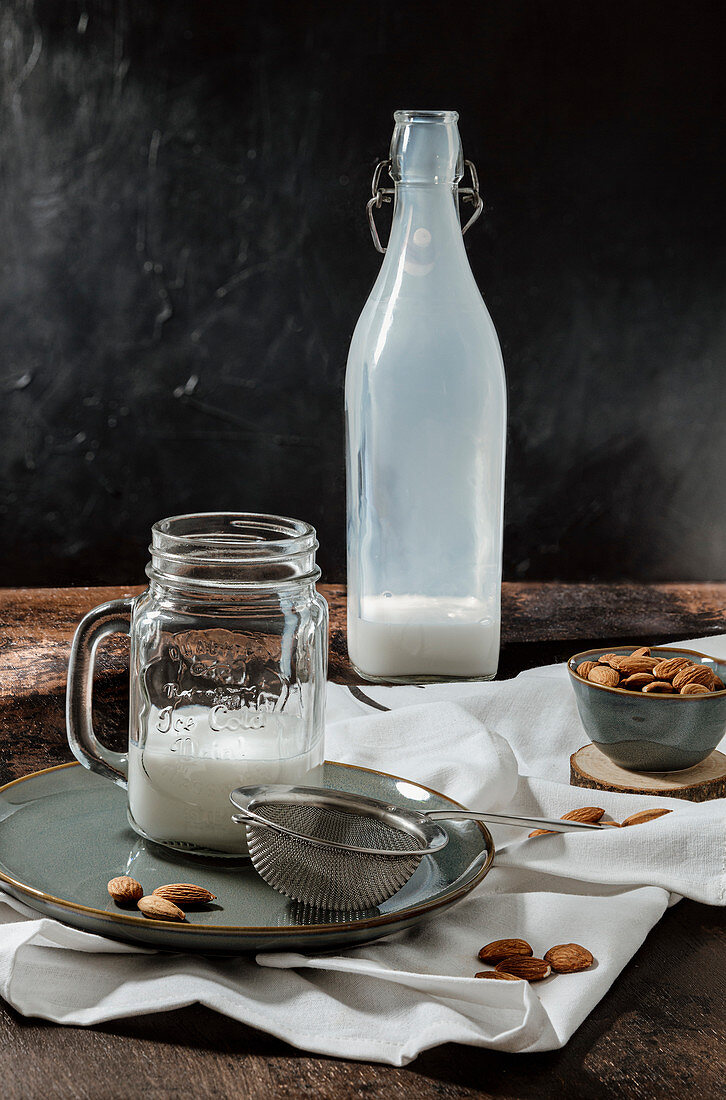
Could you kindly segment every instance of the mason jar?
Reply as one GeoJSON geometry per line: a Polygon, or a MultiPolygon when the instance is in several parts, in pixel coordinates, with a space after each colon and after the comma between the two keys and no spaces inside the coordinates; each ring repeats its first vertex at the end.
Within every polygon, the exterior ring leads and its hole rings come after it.
{"type": "Polygon", "coordinates": [[[82,621],[74,638],[68,676],[67,721],[69,745],[80,763],[128,790],[128,821],[140,836],[167,846],[213,854],[246,854],[244,830],[232,822],[229,794],[235,787],[266,783],[319,784],[324,756],[324,713],[327,666],[327,603],[317,591],[316,533],[309,524],[289,518],[247,513],[206,513],[167,518],[153,525],[148,587],[138,598],[113,601],[91,611],[82,621]],[[131,634],[129,752],[112,752],[97,740],[91,720],[94,653],[102,637],[119,631],[131,634]]]}

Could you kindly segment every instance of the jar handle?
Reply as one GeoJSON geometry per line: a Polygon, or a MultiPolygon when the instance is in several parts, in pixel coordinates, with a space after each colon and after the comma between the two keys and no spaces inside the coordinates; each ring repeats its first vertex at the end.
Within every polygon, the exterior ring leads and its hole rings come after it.
{"type": "Polygon", "coordinates": [[[98,645],[107,636],[114,633],[130,634],[133,598],[125,598],[108,602],[93,609],[82,620],[77,629],[73,640],[68,670],[66,706],[66,721],[68,742],[73,754],[81,764],[125,789],[127,785],[128,767],[128,755],[110,750],[99,743],[93,729],[92,712],[93,676],[98,645]]]}
{"type": "MultiPolygon", "coordinates": [[[[395,188],[382,188],[379,181],[385,168],[390,172],[391,160],[387,159],[377,162],[372,181],[372,197],[368,202],[366,206],[370,229],[374,245],[378,252],[385,254],[387,247],[382,245],[375,221],[374,209],[380,209],[382,204],[391,202],[395,192],[395,188]]],[[[458,187],[458,194],[462,201],[472,203],[475,207],[474,211],[462,229],[462,237],[478,219],[483,211],[484,204],[479,189],[478,173],[472,161],[464,160],[465,168],[469,169],[471,180],[471,187],[458,187]]]]}

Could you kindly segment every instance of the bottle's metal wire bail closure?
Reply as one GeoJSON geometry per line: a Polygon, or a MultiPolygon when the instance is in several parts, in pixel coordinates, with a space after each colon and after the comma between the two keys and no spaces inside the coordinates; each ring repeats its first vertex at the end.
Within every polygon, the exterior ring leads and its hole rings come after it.
{"type": "Polygon", "coordinates": [[[476,222],[482,213],[484,204],[479,189],[479,183],[477,169],[471,160],[465,160],[465,169],[468,168],[471,180],[471,187],[458,187],[458,193],[463,202],[469,202],[475,206],[474,211],[462,229],[462,235],[466,234],[467,230],[476,222]]]}
{"type": "Polygon", "coordinates": [[[395,188],[380,188],[380,178],[384,168],[390,171],[391,159],[386,159],[378,162],[374,171],[372,182],[372,197],[368,202],[366,207],[373,241],[375,247],[379,253],[385,254],[387,248],[381,244],[374,217],[374,208],[379,209],[382,203],[390,203],[395,192],[395,188]]]}
{"type": "MultiPolygon", "coordinates": [[[[375,222],[374,209],[380,209],[382,204],[392,202],[395,192],[395,188],[381,188],[380,183],[381,176],[384,170],[388,170],[390,176],[391,159],[386,159],[378,162],[374,171],[372,182],[372,196],[367,203],[366,207],[372,239],[378,253],[385,254],[387,248],[382,245],[375,222]]],[[[474,204],[474,211],[461,230],[463,236],[482,214],[484,204],[479,189],[478,173],[474,164],[469,160],[465,160],[465,167],[469,170],[471,181],[471,187],[458,187],[458,194],[462,201],[474,204]]]]}

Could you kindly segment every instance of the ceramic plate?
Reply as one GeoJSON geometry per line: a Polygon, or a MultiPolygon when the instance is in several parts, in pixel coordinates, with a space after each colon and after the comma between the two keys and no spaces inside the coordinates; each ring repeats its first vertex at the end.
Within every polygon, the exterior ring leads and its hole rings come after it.
{"type": "MultiPolygon", "coordinates": [[[[316,950],[363,943],[405,928],[451,905],[472,890],[487,874],[495,852],[487,827],[473,822],[442,822],[450,837],[448,845],[435,856],[426,856],[405,887],[376,910],[346,916],[309,910],[275,892],[260,879],[248,860],[212,861],[171,851],[140,839],[127,823],[125,791],[74,763],[34,773],[0,788],[0,887],[43,913],[79,929],[161,950],[232,954],[266,950],[316,950]],[[108,879],[128,873],[141,882],[147,892],[164,882],[197,881],[219,897],[211,906],[189,911],[184,925],[154,921],[117,908],[106,892],[108,879]]],[[[425,787],[394,776],[343,764],[325,763],[323,785],[392,802],[417,811],[459,808],[459,804],[425,787]]]]}

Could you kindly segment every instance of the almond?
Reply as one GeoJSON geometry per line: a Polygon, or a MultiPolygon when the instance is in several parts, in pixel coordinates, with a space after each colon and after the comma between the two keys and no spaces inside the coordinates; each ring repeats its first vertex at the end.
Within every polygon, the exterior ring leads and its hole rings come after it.
{"type": "Polygon", "coordinates": [[[673,687],[670,682],[663,680],[652,680],[652,681],[644,685],[641,690],[646,693],[673,693],[673,687]]]}
{"type": "Polygon", "coordinates": [[[496,940],[482,947],[478,954],[478,958],[484,962],[494,964],[512,956],[533,956],[533,949],[524,939],[510,938],[496,940]]]}
{"type": "Polygon", "coordinates": [[[484,979],[490,979],[512,981],[518,981],[522,979],[513,974],[494,970],[490,971],[482,971],[475,974],[475,978],[484,979]]]}
{"type": "Polygon", "coordinates": [[[710,689],[714,679],[714,675],[712,671],[708,666],[695,664],[689,667],[685,667],[678,672],[673,679],[673,688],[679,692],[681,688],[690,683],[703,685],[710,689]]]}
{"type": "Polygon", "coordinates": [[[598,664],[589,672],[587,677],[588,681],[604,686],[611,687],[616,687],[619,683],[620,677],[618,672],[614,669],[608,666],[598,664]]]}
{"type": "Polygon", "coordinates": [[[550,964],[551,969],[559,973],[572,973],[584,970],[590,967],[593,961],[592,953],[580,945],[572,943],[555,945],[544,954],[544,961],[550,964]]]}
{"type": "Polygon", "coordinates": [[[618,671],[623,675],[629,675],[633,673],[650,673],[654,666],[659,663],[656,658],[642,656],[640,657],[630,656],[622,659],[619,665],[618,671]]]}
{"type": "Polygon", "coordinates": [[[143,895],[143,888],[136,880],[129,876],[119,876],[109,881],[107,886],[108,892],[117,905],[130,905],[138,901],[143,895]]]}
{"type": "Polygon", "coordinates": [[[582,807],[571,810],[561,816],[561,820],[568,821],[576,821],[586,823],[598,823],[603,816],[605,812],[603,808],[597,807],[582,807]]]}
{"type": "Polygon", "coordinates": [[[670,680],[684,667],[692,663],[685,657],[676,657],[661,661],[654,666],[652,670],[654,676],[659,680],[670,680]]]}
{"type": "Polygon", "coordinates": [[[651,657],[651,651],[649,647],[641,647],[637,649],[632,653],[632,657],[638,657],[642,656],[651,657]]]}
{"type": "Polygon", "coordinates": [[[627,655],[621,654],[608,653],[601,656],[599,659],[598,663],[603,664],[617,670],[619,670],[621,662],[626,659],[627,655]]]}
{"type": "Polygon", "coordinates": [[[495,966],[496,971],[506,973],[531,982],[542,980],[550,976],[551,970],[550,964],[542,959],[531,957],[514,956],[503,960],[495,966]]]}
{"type": "Polygon", "coordinates": [[[713,682],[713,691],[720,691],[725,690],[726,686],[722,680],[714,673],[713,682]]]}
{"type": "Polygon", "coordinates": [[[712,692],[710,688],[702,684],[696,683],[686,683],[680,690],[680,695],[694,695],[711,694],[712,692]]]}
{"type": "Polygon", "coordinates": [[[171,902],[161,897],[153,895],[149,895],[141,898],[137,904],[138,909],[147,917],[151,919],[167,921],[185,921],[185,916],[183,911],[171,902]]]}
{"type": "Polygon", "coordinates": [[[585,661],[576,667],[576,671],[579,676],[584,679],[587,679],[589,672],[596,667],[596,662],[590,661],[585,661]]]}
{"type": "Polygon", "coordinates": [[[625,819],[622,823],[623,827],[636,825],[650,821],[669,813],[674,812],[670,809],[664,808],[656,808],[638,812],[625,819]]]}
{"type": "Polygon", "coordinates": [[[623,689],[635,691],[640,691],[643,686],[654,681],[655,677],[651,674],[647,672],[639,672],[633,674],[622,680],[618,686],[623,689]]]}
{"type": "MultiPolygon", "coordinates": [[[[586,823],[595,823],[599,822],[605,812],[603,808],[595,807],[581,807],[568,812],[561,816],[560,820],[568,821],[568,820],[586,823]]],[[[528,838],[540,835],[551,834],[555,831],[544,829],[538,829],[529,834],[528,838]]]]}
{"type": "Polygon", "coordinates": [[[187,883],[176,883],[159,886],[153,892],[153,896],[160,897],[175,904],[180,906],[206,903],[216,900],[216,896],[206,889],[196,885],[187,883]]]}

